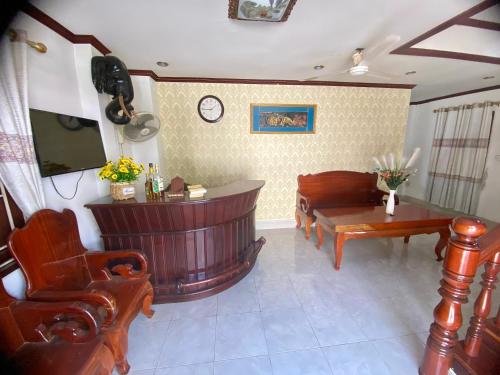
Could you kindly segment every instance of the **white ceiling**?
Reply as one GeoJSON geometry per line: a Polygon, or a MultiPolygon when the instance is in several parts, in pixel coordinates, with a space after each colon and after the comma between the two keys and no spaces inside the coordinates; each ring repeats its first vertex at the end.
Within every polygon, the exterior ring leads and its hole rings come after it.
{"type": "MultiPolygon", "coordinates": [[[[301,80],[322,74],[321,80],[399,83],[418,84],[411,92],[414,101],[500,84],[500,65],[440,58],[386,54],[371,62],[370,69],[398,75],[390,80],[367,76],[353,77],[347,74],[335,74],[349,67],[350,57],[356,47],[370,47],[392,33],[402,38],[394,48],[407,42],[449,19],[481,2],[480,0],[439,0],[439,7],[435,0],[298,0],[287,22],[275,23],[233,20],[228,18],[228,0],[151,0],[145,1],[129,0],[113,1],[91,0],[35,0],[33,4],[76,34],[93,34],[131,69],[153,70],[158,76],[301,80]],[[160,60],[168,61],[170,65],[164,69],[154,63],[160,60]],[[320,63],[326,68],[319,73],[311,68],[320,63]],[[406,76],[404,72],[416,70],[416,75],[406,76]],[[485,80],[481,77],[495,75],[495,79],[485,80]]],[[[464,26],[457,26],[422,43],[431,43],[442,49],[472,53],[491,52],[491,56],[499,56],[500,38],[495,38],[495,31],[481,30],[464,26]],[[468,52],[465,40],[469,42],[472,50],[468,52]]],[[[496,6],[473,17],[498,22],[500,7],[496,6]]]]}

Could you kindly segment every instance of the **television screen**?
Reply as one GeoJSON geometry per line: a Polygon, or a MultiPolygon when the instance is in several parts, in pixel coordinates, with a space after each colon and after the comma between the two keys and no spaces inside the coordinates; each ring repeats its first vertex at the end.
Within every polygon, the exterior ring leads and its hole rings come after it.
{"type": "Polygon", "coordinates": [[[41,176],[45,177],[100,167],[105,164],[106,159],[98,122],[93,120],[38,110],[30,109],[30,115],[35,149],[41,176]]]}

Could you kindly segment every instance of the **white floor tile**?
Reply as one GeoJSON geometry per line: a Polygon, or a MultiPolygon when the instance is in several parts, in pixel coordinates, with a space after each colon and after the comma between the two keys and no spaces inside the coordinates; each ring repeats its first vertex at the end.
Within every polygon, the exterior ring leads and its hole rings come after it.
{"type": "Polygon", "coordinates": [[[322,349],[310,349],[308,350],[296,351],[272,355],[271,360],[274,375],[307,375],[311,374],[318,375],[332,375],[331,369],[321,350],[322,349]]]}
{"type": "Polygon", "coordinates": [[[401,373],[393,374],[391,373],[371,342],[364,342],[359,343],[335,346],[322,349],[335,375],[401,375],[407,373],[401,373]]]}
{"type": "Polygon", "coordinates": [[[154,369],[157,364],[158,358],[162,349],[163,344],[166,339],[170,322],[159,322],[149,323],[134,321],[129,328],[128,339],[128,361],[133,371],[147,369],[154,369]]]}
{"type": "Polygon", "coordinates": [[[264,355],[268,354],[266,341],[263,328],[260,312],[254,313],[237,314],[218,316],[216,330],[215,361],[245,357],[264,355]]]}
{"type": "Polygon", "coordinates": [[[172,320],[182,319],[187,318],[200,318],[205,317],[216,316],[217,312],[217,295],[205,298],[198,300],[183,302],[171,303],[165,304],[165,314],[170,314],[172,320]]]}
{"type": "Polygon", "coordinates": [[[171,367],[179,365],[183,365],[210,362],[214,360],[215,333],[216,325],[216,317],[207,317],[195,319],[190,318],[177,320],[172,321],[168,331],[160,357],[158,367],[171,367]]]}
{"type": "Polygon", "coordinates": [[[424,345],[417,335],[410,335],[406,336],[373,342],[377,350],[390,370],[392,374],[417,374],[419,365],[424,353],[424,345]]]}
{"type": "Polygon", "coordinates": [[[393,299],[387,298],[368,302],[360,300],[358,304],[350,309],[352,317],[368,339],[381,339],[404,335],[412,332],[407,322],[401,321],[394,308],[399,302],[393,299]]]}
{"type": "Polygon", "coordinates": [[[319,344],[303,310],[301,309],[277,309],[277,310],[262,311],[262,318],[266,339],[268,346],[269,353],[276,353],[318,347],[319,344]]]}
{"type": "Polygon", "coordinates": [[[260,356],[258,357],[253,357],[231,360],[219,362],[214,362],[214,375],[273,375],[270,360],[268,356],[260,356]]]}
{"type": "Polygon", "coordinates": [[[179,366],[168,368],[157,368],[154,375],[213,375],[214,370],[213,369],[213,363],[206,363],[200,364],[179,366]]]}
{"type": "Polygon", "coordinates": [[[147,370],[142,370],[132,371],[128,374],[130,375],[155,375],[155,370],[153,369],[145,369],[147,370]]]}
{"type": "Polygon", "coordinates": [[[259,303],[262,311],[271,309],[286,308],[297,308],[301,306],[301,304],[295,292],[292,284],[288,277],[279,280],[259,283],[257,285],[259,303]]]}
{"type": "Polygon", "coordinates": [[[230,288],[218,294],[217,299],[218,307],[217,314],[221,315],[239,313],[255,312],[260,311],[260,308],[257,296],[257,292],[254,279],[248,276],[238,283],[230,288]]]}

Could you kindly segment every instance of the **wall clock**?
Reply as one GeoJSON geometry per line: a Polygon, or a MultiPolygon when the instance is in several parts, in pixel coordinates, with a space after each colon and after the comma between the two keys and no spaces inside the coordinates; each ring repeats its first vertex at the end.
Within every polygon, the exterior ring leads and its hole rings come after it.
{"type": "Polygon", "coordinates": [[[211,123],[215,123],[219,121],[223,117],[224,113],[224,107],[222,101],[218,97],[211,95],[206,95],[199,100],[198,107],[198,112],[201,118],[205,121],[211,123]]]}

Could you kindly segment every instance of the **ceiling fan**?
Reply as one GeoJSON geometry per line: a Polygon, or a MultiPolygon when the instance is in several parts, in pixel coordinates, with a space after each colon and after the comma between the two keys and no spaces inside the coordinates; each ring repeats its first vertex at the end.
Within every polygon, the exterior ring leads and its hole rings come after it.
{"type": "Polygon", "coordinates": [[[357,76],[366,75],[379,78],[389,79],[399,77],[399,75],[386,72],[378,72],[370,68],[370,63],[378,57],[393,49],[400,40],[400,36],[391,34],[384,38],[383,40],[368,48],[356,48],[351,57],[351,62],[349,67],[337,72],[323,74],[305,79],[307,81],[317,79],[324,76],[348,74],[352,76],[357,76]]]}

